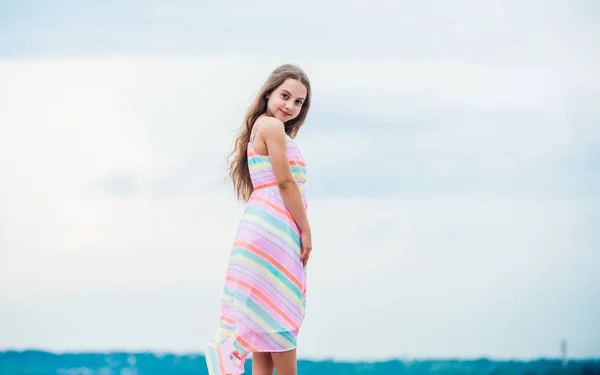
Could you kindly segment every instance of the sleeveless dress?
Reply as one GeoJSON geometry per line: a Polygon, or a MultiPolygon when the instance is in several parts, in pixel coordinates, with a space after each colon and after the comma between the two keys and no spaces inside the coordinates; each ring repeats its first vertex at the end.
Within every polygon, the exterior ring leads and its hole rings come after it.
{"type": "MultiPolygon", "coordinates": [[[[208,345],[205,354],[209,375],[238,375],[243,373],[245,360],[251,352],[280,352],[295,349],[298,332],[304,319],[306,299],[306,269],[301,262],[300,231],[281,197],[273,170],[268,156],[259,154],[253,150],[252,143],[258,126],[254,126],[247,149],[248,165],[254,190],[242,215],[229,258],[221,304],[220,324],[215,339],[208,345]]],[[[300,190],[305,210],[307,203],[304,187],[306,180],[306,165],[297,144],[286,134],[286,149],[291,170],[300,190]]]]}

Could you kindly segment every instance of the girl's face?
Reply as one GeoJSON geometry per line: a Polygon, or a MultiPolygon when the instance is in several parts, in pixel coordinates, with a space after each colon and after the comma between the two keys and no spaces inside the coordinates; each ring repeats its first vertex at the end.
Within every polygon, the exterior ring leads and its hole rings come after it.
{"type": "Polygon", "coordinates": [[[288,78],[268,96],[267,109],[266,111],[267,115],[274,117],[280,120],[284,123],[297,117],[299,114],[307,94],[307,89],[299,80],[288,78]]]}

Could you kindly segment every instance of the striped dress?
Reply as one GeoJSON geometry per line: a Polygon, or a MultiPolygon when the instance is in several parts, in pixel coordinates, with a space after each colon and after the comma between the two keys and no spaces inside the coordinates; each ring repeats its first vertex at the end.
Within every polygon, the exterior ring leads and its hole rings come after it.
{"type": "MultiPolygon", "coordinates": [[[[300,261],[301,249],[299,229],[283,201],[268,156],[256,153],[251,146],[255,132],[252,132],[247,150],[249,171],[254,189],[242,216],[229,259],[221,305],[220,325],[215,338],[205,352],[209,375],[243,374],[245,360],[251,352],[274,352],[287,351],[295,348],[297,336],[304,318],[306,295],[306,270],[300,261]]],[[[306,166],[300,150],[290,137],[286,136],[286,146],[290,167],[300,190],[305,209],[307,204],[304,186],[306,179],[306,166]]]]}

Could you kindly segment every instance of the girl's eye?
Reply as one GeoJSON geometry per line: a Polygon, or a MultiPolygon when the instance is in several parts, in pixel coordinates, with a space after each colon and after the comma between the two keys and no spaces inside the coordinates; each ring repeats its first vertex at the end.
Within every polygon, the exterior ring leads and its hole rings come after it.
{"type": "Polygon", "coordinates": [[[283,93],[282,96],[283,97],[287,99],[287,94],[283,93]]]}
{"type": "Polygon", "coordinates": [[[302,105],[302,101],[296,101],[297,106],[298,105],[302,105]]]}

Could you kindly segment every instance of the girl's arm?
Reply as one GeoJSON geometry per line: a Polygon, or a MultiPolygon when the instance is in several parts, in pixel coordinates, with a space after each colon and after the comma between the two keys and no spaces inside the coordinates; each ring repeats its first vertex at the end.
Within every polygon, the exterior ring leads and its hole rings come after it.
{"type": "Polygon", "coordinates": [[[301,196],[299,188],[290,168],[287,155],[286,140],[286,136],[283,122],[273,117],[264,117],[260,120],[260,128],[258,130],[267,147],[270,162],[277,180],[279,190],[283,200],[299,228],[301,233],[310,234],[310,227],[301,196]]]}

